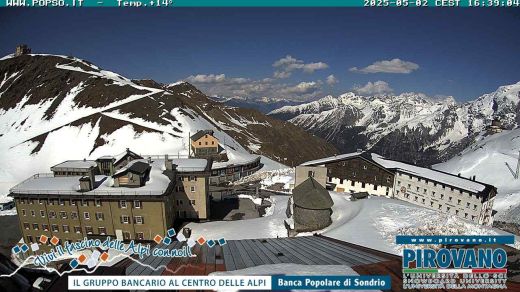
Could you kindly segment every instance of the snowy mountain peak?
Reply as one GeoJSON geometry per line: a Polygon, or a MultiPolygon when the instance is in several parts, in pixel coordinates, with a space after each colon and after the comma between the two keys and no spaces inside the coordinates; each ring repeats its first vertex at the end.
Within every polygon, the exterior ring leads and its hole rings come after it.
{"type": "Polygon", "coordinates": [[[294,106],[286,106],[272,111],[268,114],[278,118],[287,120],[306,129],[312,133],[330,141],[343,152],[350,152],[358,148],[373,149],[387,157],[419,164],[429,165],[449,158],[463,149],[476,137],[483,134],[483,130],[496,118],[500,119],[504,128],[515,128],[520,122],[520,111],[520,82],[512,85],[502,86],[492,93],[483,95],[474,101],[461,104],[457,103],[453,97],[430,97],[424,94],[411,92],[395,95],[387,94],[383,95],[361,96],[349,91],[337,97],[327,96],[315,101],[294,106]],[[405,151],[395,151],[396,147],[405,151]]]}

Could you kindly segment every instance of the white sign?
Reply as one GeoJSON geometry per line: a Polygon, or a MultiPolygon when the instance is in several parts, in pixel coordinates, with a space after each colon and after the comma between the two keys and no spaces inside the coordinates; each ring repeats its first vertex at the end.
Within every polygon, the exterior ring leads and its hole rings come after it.
{"type": "Polygon", "coordinates": [[[68,280],[68,289],[71,290],[222,290],[271,290],[271,276],[92,276],[88,275],[82,276],[77,276],[69,275],[68,280]]]}

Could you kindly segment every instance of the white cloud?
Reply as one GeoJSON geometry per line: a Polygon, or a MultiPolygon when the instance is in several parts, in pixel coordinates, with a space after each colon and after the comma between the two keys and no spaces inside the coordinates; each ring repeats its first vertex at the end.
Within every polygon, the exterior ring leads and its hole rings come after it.
{"type": "Polygon", "coordinates": [[[367,85],[354,87],[353,90],[357,94],[366,96],[371,95],[375,95],[382,94],[391,93],[394,91],[393,90],[386,81],[376,81],[374,82],[369,82],[366,84],[367,85]]]}
{"type": "Polygon", "coordinates": [[[311,82],[300,82],[299,84],[292,86],[286,87],[281,90],[283,94],[284,93],[293,94],[291,93],[298,94],[304,94],[314,92],[320,89],[321,85],[321,82],[317,82],[313,81],[311,82]]]}
{"type": "Polygon", "coordinates": [[[192,83],[221,83],[240,84],[248,82],[248,78],[227,78],[225,74],[199,74],[197,75],[192,75],[186,78],[185,81],[192,83]]]}
{"type": "Polygon", "coordinates": [[[415,63],[401,60],[402,59],[394,58],[396,59],[378,61],[366,67],[360,69],[356,67],[349,68],[349,71],[353,72],[369,74],[367,73],[389,73],[408,74],[418,69],[419,69],[419,65],[415,63]]]}
{"type": "Polygon", "coordinates": [[[276,61],[271,65],[277,69],[273,75],[276,78],[282,79],[283,78],[288,78],[291,74],[292,71],[297,70],[301,70],[306,73],[313,73],[318,70],[328,69],[329,65],[323,62],[318,62],[306,63],[302,60],[297,59],[289,55],[276,61]]]}
{"type": "Polygon", "coordinates": [[[224,74],[200,74],[196,75],[191,75],[183,80],[191,83],[209,96],[213,96],[242,99],[257,100],[267,97],[274,99],[283,99],[305,101],[315,98],[321,94],[320,90],[323,83],[322,81],[301,82],[297,84],[289,84],[280,82],[280,79],[274,78],[263,78],[258,80],[240,77],[228,77],[224,74]]]}
{"type": "Polygon", "coordinates": [[[331,86],[339,82],[337,78],[333,75],[332,74],[330,75],[326,78],[326,83],[331,86]]]}

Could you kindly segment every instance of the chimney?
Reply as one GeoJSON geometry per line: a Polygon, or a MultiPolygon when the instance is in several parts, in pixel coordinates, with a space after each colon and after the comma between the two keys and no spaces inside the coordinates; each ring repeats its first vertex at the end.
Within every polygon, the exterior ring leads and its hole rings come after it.
{"type": "Polygon", "coordinates": [[[167,154],[165,154],[165,159],[164,157],[165,162],[165,166],[166,170],[171,170],[169,171],[173,170],[173,166],[171,158],[170,160],[167,154]]]}
{"type": "Polygon", "coordinates": [[[83,162],[86,162],[86,158],[85,159],[84,157],[83,162]]]}
{"type": "Polygon", "coordinates": [[[152,159],[149,155],[148,160],[148,164],[152,165],[150,164],[152,164],[152,159]]]}
{"type": "Polygon", "coordinates": [[[130,149],[128,148],[126,148],[126,152],[129,153],[130,151],[130,149]]]}
{"type": "Polygon", "coordinates": [[[458,173],[457,176],[460,177],[461,177],[461,173],[458,173]]]}
{"type": "Polygon", "coordinates": [[[90,179],[88,176],[84,176],[79,179],[80,187],[80,192],[87,192],[91,190],[92,190],[91,180],[90,179]]]}

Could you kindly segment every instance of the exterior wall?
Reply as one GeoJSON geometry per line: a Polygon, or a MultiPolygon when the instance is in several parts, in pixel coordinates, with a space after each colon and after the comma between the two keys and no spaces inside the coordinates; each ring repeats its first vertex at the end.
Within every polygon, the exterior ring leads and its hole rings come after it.
{"type": "MultiPolygon", "coordinates": [[[[143,233],[143,240],[152,240],[156,234],[164,235],[167,229],[173,226],[175,217],[172,206],[171,195],[158,198],[132,197],[126,200],[126,208],[122,207],[120,201],[112,198],[102,198],[96,199],[92,198],[82,199],[78,196],[61,196],[62,200],[57,197],[44,197],[40,195],[31,200],[26,195],[23,200],[18,195],[15,199],[17,212],[19,212],[19,219],[20,229],[26,243],[37,242],[42,234],[49,237],[56,236],[62,241],[76,241],[81,240],[85,237],[108,236],[115,238],[128,231],[129,239],[137,239],[136,233],[143,233]],[[121,215],[129,216],[129,220],[127,224],[121,222],[121,215]],[[142,224],[137,223],[135,216],[142,216],[143,220],[142,224]],[[100,226],[105,229],[105,233],[101,234],[100,226]],[[44,223],[48,227],[44,230],[44,223]],[[89,228],[93,232],[87,232],[89,228]],[[25,224],[29,224],[28,229],[25,224]]],[[[48,251],[48,247],[43,246],[41,251],[48,251]]]]}
{"type": "Polygon", "coordinates": [[[300,232],[306,232],[318,230],[322,229],[328,226],[332,223],[331,217],[332,211],[331,209],[318,210],[308,209],[302,208],[294,204],[293,209],[294,213],[295,231],[300,232]]]}
{"type": "Polygon", "coordinates": [[[248,176],[256,172],[264,165],[260,163],[260,158],[256,158],[253,162],[241,165],[231,165],[225,168],[215,169],[211,169],[211,175],[209,179],[209,185],[217,185],[234,181],[238,180],[243,177],[248,176]]]}
{"type": "MultiPolygon", "coordinates": [[[[460,217],[478,224],[483,224],[487,225],[492,224],[491,212],[494,199],[489,200],[483,203],[481,196],[467,191],[439,183],[423,178],[397,171],[395,180],[394,197],[414,204],[460,217]]],[[[490,197],[495,196],[492,193],[490,197]]]]}
{"type": "Polygon", "coordinates": [[[129,172],[125,175],[119,176],[114,179],[114,186],[117,187],[121,186],[130,187],[138,187],[144,185],[143,179],[140,175],[129,172]]]}
{"type": "Polygon", "coordinates": [[[326,187],[327,177],[327,168],[323,167],[307,166],[297,166],[295,172],[295,187],[304,181],[309,177],[311,176],[317,181],[324,187],[326,187]]]}
{"type": "Polygon", "coordinates": [[[178,218],[185,219],[209,219],[210,214],[209,213],[209,181],[207,176],[199,174],[196,175],[192,174],[179,174],[177,181],[181,183],[176,187],[174,195],[174,209],[178,218]]]}
{"type": "Polygon", "coordinates": [[[191,142],[191,146],[195,155],[203,155],[214,154],[218,153],[218,147],[219,143],[217,139],[211,135],[207,134],[197,140],[191,142]]]}
{"type": "Polygon", "coordinates": [[[380,196],[384,196],[388,197],[392,196],[393,188],[388,186],[383,186],[373,183],[368,183],[356,181],[348,179],[342,179],[334,177],[329,177],[328,181],[336,185],[334,191],[338,192],[357,193],[362,192],[366,192],[371,195],[380,196]]]}

